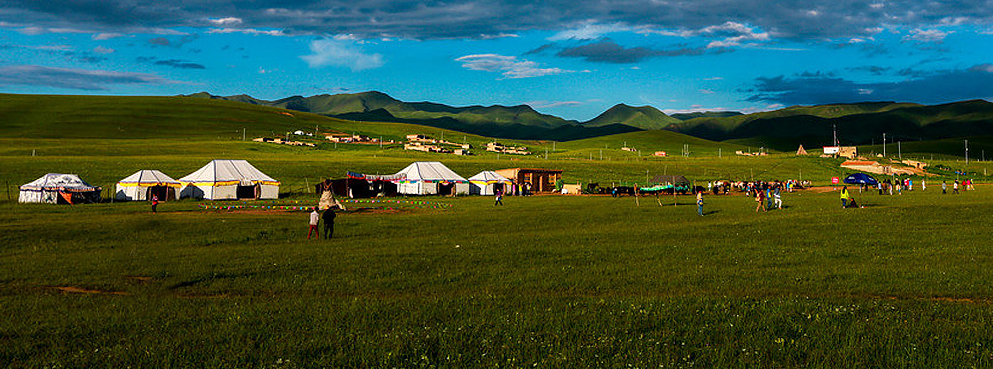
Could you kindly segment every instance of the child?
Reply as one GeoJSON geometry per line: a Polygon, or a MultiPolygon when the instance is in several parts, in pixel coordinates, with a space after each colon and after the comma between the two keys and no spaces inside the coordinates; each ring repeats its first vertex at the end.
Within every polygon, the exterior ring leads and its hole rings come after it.
{"type": "Polygon", "coordinates": [[[320,217],[320,213],[318,213],[318,208],[315,206],[310,214],[309,223],[308,240],[310,239],[312,234],[315,234],[317,239],[319,240],[320,236],[318,228],[320,217]]]}

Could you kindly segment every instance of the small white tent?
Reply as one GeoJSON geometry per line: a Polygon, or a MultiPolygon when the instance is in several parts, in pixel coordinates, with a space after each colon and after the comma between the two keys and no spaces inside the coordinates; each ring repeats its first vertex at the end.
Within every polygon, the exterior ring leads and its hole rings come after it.
{"type": "Polygon", "coordinates": [[[468,179],[471,185],[470,190],[470,194],[479,195],[495,195],[497,191],[505,192],[505,186],[511,184],[510,180],[492,171],[483,171],[468,179]]]}
{"type": "Polygon", "coordinates": [[[409,195],[434,195],[465,194],[469,194],[469,182],[439,162],[415,162],[395,174],[405,179],[398,180],[398,193],[409,195]]]}
{"type": "Polygon", "coordinates": [[[280,182],[270,177],[257,169],[245,160],[213,160],[202,168],[178,180],[184,185],[180,197],[200,198],[210,200],[241,199],[278,199],[280,182]]]}
{"type": "Polygon", "coordinates": [[[102,188],[89,185],[76,174],[67,174],[49,173],[25,185],[20,186],[19,203],[35,203],[70,204],[100,201],[100,196],[102,188]]]}
{"type": "Polygon", "coordinates": [[[178,191],[183,184],[157,170],[141,170],[123,179],[116,184],[115,199],[122,201],[147,201],[152,199],[153,195],[156,195],[160,201],[172,200],[177,198],[178,191]]]}

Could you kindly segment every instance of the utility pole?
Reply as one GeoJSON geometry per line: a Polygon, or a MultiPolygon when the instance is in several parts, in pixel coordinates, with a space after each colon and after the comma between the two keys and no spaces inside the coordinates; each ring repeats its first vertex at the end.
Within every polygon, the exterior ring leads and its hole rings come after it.
{"type": "Polygon", "coordinates": [[[902,162],[902,145],[901,147],[902,141],[898,141],[898,157],[902,162]]]}
{"type": "Polygon", "coordinates": [[[246,128],[243,127],[243,141],[247,140],[246,139],[246,128]]]}
{"type": "Polygon", "coordinates": [[[886,134],[884,131],[883,136],[883,156],[885,160],[886,154],[886,134]]]}
{"type": "Polygon", "coordinates": [[[719,159],[723,157],[722,156],[721,148],[719,148],[718,151],[719,155],[719,159]]]}
{"type": "Polygon", "coordinates": [[[839,146],[839,142],[837,137],[837,133],[836,124],[833,124],[833,142],[834,146],[839,146]]]}
{"type": "Polygon", "coordinates": [[[964,140],[965,142],[965,163],[968,165],[969,160],[968,155],[968,140],[964,140]]]}

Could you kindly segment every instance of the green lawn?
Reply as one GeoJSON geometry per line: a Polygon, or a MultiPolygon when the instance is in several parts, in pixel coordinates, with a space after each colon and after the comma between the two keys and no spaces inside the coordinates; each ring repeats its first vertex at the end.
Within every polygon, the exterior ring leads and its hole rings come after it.
{"type": "MultiPolygon", "coordinates": [[[[13,367],[207,366],[212,367],[470,366],[727,367],[982,367],[993,365],[992,310],[993,259],[987,242],[993,202],[981,185],[979,191],[943,196],[936,190],[894,196],[860,195],[867,208],[841,210],[835,192],[786,194],[787,209],[756,214],[750,198],[707,196],[706,217],[699,217],[688,196],[672,207],[670,198],[642,198],[639,207],[634,198],[546,196],[505,198],[505,207],[493,207],[491,198],[425,199],[453,205],[449,208],[340,214],[334,241],[306,241],[306,213],[204,211],[193,201],[165,203],[154,216],[144,203],[68,206],[0,204],[0,239],[0,315],[0,360],[13,367]],[[119,294],[65,293],[55,288],[68,286],[119,294]]],[[[301,194],[296,201],[314,201],[301,194]]]]}

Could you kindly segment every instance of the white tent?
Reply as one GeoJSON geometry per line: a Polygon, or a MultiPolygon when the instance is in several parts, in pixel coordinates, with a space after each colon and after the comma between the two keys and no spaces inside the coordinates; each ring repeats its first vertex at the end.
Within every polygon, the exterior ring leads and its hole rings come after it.
{"type": "Polygon", "coordinates": [[[410,195],[433,195],[438,194],[442,195],[455,194],[469,194],[469,182],[439,162],[415,162],[395,174],[404,178],[397,181],[398,185],[398,193],[410,195]]]}
{"type": "Polygon", "coordinates": [[[178,192],[182,185],[181,183],[157,170],[141,170],[123,179],[116,184],[115,199],[122,201],[147,201],[152,199],[153,195],[156,195],[160,201],[172,200],[177,198],[178,192]]]}
{"type": "Polygon", "coordinates": [[[468,179],[471,185],[470,190],[470,194],[479,195],[495,195],[497,190],[505,192],[505,186],[506,186],[512,183],[510,180],[492,171],[483,171],[468,179]]]}
{"type": "Polygon", "coordinates": [[[96,202],[100,201],[101,188],[89,185],[76,174],[67,174],[49,173],[25,185],[20,186],[19,203],[67,203],[96,202]]]}
{"type": "Polygon", "coordinates": [[[257,169],[245,160],[213,160],[202,168],[178,180],[183,186],[180,197],[200,198],[210,200],[239,199],[278,199],[280,182],[270,177],[257,169]]]}

